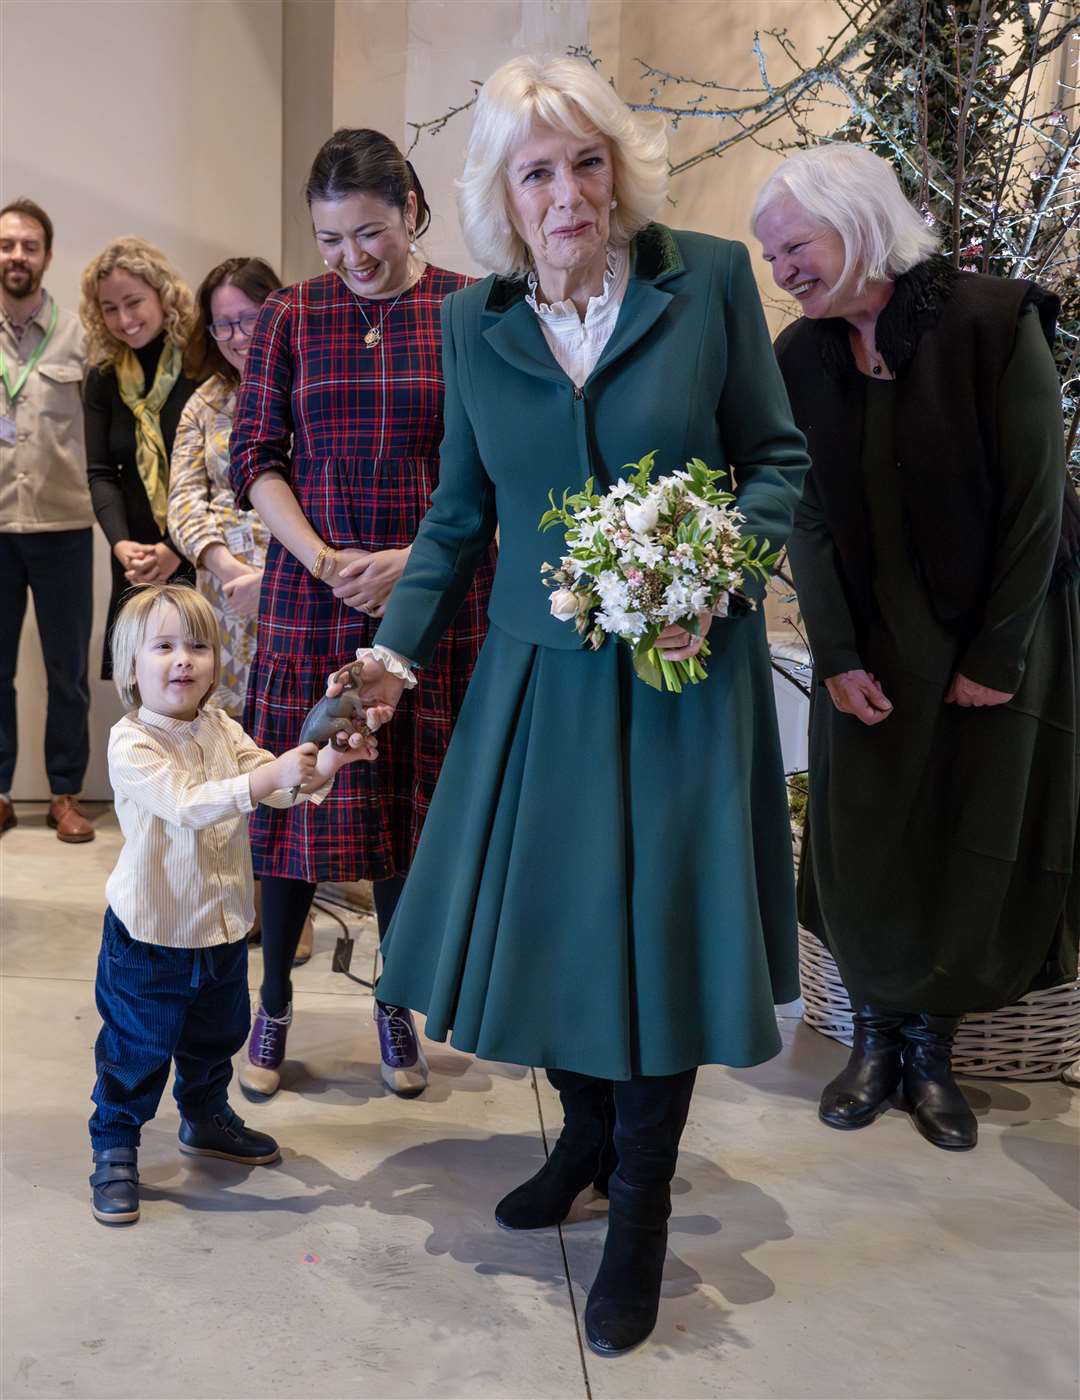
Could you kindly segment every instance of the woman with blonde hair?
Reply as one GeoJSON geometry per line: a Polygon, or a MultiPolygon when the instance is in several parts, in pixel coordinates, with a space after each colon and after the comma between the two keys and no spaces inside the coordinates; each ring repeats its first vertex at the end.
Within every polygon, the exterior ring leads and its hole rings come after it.
{"type": "Polygon", "coordinates": [[[196,324],[194,296],[161,250],[137,237],[117,238],[83,270],[81,282],[80,316],[86,335],[86,353],[90,367],[83,397],[89,485],[95,514],[112,550],[112,581],[102,667],[103,679],[112,676],[109,632],[122,595],[130,585],[193,578],[194,572],[173,546],[167,530],[170,455],[181,412],[197,385],[185,372],[185,355],[196,324]]]}
{"type": "Polygon", "coordinates": [[[796,152],[769,178],[757,201],[752,222],[777,285],[796,300],[802,315],[776,339],[778,361],[813,461],[790,541],[790,559],[817,676],[810,713],[809,804],[799,886],[801,920],[834,954],[855,1009],[852,1057],[821,1094],[819,1117],[837,1130],[863,1129],[882,1113],[899,1087],[922,1135],[937,1147],[958,1152],[977,1145],[977,1121],[950,1069],[954,1035],[964,1013],[990,1010],[1076,976],[1080,904],[1080,771],[1078,767],[1080,619],[1080,508],[1065,471],[1060,392],[1052,349],[1059,299],[1030,281],[964,273],[936,253],[938,241],[884,160],[854,145],[833,145],[796,152]]]}
{"type": "MultiPolygon", "coordinates": [[[[498,1203],[494,1217],[507,1230],[555,1227],[590,1185],[609,1196],[608,1237],[584,1318],[589,1345],[606,1357],[638,1345],[656,1324],[676,1160],[700,1064],[756,1065],[781,1049],[773,1003],[796,995],[794,894],[788,816],[762,609],[698,619],[711,644],[708,679],[677,696],[652,690],[634,676],[629,648],[613,641],[593,652],[551,615],[541,567],[560,547],[537,529],[551,492],[578,491],[590,476],[603,492],[653,447],[667,471],[696,456],[733,474],[747,533],[783,544],[808,462],[779,376],[745,247],[657,224],[668,181],[664,126],[636,118],[586,60],[517,58],[502,66],[481,88],[462,181],[462,222],[471,251],[494,275],[447,298],[442,311],[446,412],[441,481],[364,664],[363,695],[394,706],[456,612],[498,523],[501,545],[487,635],[388,940],[378,994],[427,1013],[427,1034],[488,1058],[545,1068],[564,1105],[563,1133],[537,1173],[498,1203]]],[[[658,643],[675,660],[696,654],[702,638],[671,625],[658,643]]]]}

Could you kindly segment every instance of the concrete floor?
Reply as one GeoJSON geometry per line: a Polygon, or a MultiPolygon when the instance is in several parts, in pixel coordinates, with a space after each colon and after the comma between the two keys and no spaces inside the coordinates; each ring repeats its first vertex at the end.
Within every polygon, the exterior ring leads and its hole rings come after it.
{"type": "MultiPolygon", "coordinates": [[[[368,992],[329,970],[335,924],[319,916],[315,958],[296,974],[296,1013],[285,1089],[265,1106],[233,1100],[251,1123],[280,1137],[284,1160],[270,1169],[195,1162],[176,1153],[177,1113],[170,1097],[143,1136],[143,1220],[131,1229],[102,1228],[89,1214],[87,1119],[97,1021],[92,992],[105,878],[115,859],[119,834],[106,808],[94,844],[61,848],[45,825],[43,806],[21,805],[19,826],[0,841],[3,955],[3,1350],[0,1392],[4,1397],[306,1397],[597,1397],[905,1397],[994,1400],[1073,1400],[1078,1390],[1077,1098],[1064,1084],[970,1083],[982,1137],[976,1153],[955,1157],[930,1148],[895,1109],[861,1134],[843,1135],[820,1126],[813,1111],[820,1086],[843,1062],[846,1052],[789,1017],[782,1021],[786,1049],[774,1062],[749,1071],[703,1070],[683,1144],[659,1326],[649,1344],[626,1358],[605,1362],[582,1349],[579,1322],[603,1244],[603,1215],[582,1205],[576,1224],[520,1237],[498,1230],[490,1213],[496,1199],[540,1165],[543,1132],[558,1131],[559,1111],[544,1076],[429,1046],[433,1082],[422,1099],[402,1103],[382,1092],[368,992]]],[[[370,975],[373,929],[362,922],[353,971],[370,975]]]]}

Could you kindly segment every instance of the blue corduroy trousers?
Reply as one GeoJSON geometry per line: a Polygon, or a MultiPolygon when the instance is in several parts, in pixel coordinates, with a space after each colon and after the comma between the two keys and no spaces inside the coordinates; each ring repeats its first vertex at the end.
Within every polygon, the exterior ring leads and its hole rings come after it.
{"type": "Polygon", "coordinates": [[[106,912],[96,980],[96,1001],[103,1023],[95,1045],[97,1079],[91,1096],[96,1107],[89,1124],[93,1150],[139,1145],[141,1126],[154,1117],[167,1081],[171,1063],[175,1062],[174,1094],[181,1116],[190,1121],[204,1121],[225,1108],[234,1054],[244,1046],[250,1025],[246,941],[195,949],[172,948],[133,940],[110,907],[106,912]]]}

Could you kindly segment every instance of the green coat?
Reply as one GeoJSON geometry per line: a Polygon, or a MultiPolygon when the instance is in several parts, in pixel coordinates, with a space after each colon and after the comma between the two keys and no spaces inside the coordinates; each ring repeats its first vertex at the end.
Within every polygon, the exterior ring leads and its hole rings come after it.
{"type": "Polygon", "coordinates": [[[443,307],[445,414],[440,483],[376,639],[423,664],[463,599],[477,562],[499,523],[500,555],[489,611],[491,629],[467,695],[387,945],[379,998],[427,1012],[427,1034],[492,1059],[570,1069],[611,1078],[672,1073],[703,1063],[755,1064],[780,1049],[772,1003],[797,994],[790,834],[762,611],[717,622],[710,633],[709,680],[677,696],[657,693],[631,675],[628,648],[611,640],[598,652],[585,651],[574,629],[551,618],[540,566],[560,553],[561,537],[537,531],[550,491],[576,490],[592,475],[602,490],[652,447],[662,473],[695,456],[733,471],[746,531],[784,543],[808,460],[775,361],[745,247],[652,224],[632,243],[630,280],[612,337],[584,387],[576,390],[551,354],[521,284],[490,278],[448,298],[443,307]]]}

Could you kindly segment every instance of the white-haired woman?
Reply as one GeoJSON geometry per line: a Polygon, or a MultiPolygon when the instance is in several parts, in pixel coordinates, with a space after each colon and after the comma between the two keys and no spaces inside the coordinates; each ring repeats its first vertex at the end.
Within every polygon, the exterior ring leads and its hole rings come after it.
{"type": "MultiPolygon", "coordinates": [[[[678,696],[656,693],[633,676],[628,649],[613,643],[593,653],[551,615],[540,568],[555,546],[537,530],[550,491],[577,490],[590,475],[606,488],[652,447],[668,470],[695,456],[734,472],[747,530],[778,544],[786,538],[808,458],[789,412],[744,246],[652,223],[667,188],[664,130],[638,121],[585,60],[520,58],[501,67],[481,89],[462,185],[462,221],[471,252],[495,274],[446,300],[442,309],[447,428],[441,449],[441,481],[389,604],[366,669],[366,694],[395,702],[456,612],[498,521],[501,546],[487,635],[386,947],[380,994],[426,1012],[428,1034],[492,1059],[546,1067],[564,1105],[564,1131],[541,1171],[498,1204],[495,1218],[510,1230],[556,1226],[590,1183],[610,1196],[608,1239],[585,1317],[589,1343],[603,1355],[624,1351],[647,1336],[656,1322],[673,1173],[698,1065],[758,1063],[780,1050],[773,1004],[796,993],[794,897],[786,803],[762,613],[753,610],[712,623],[708,681],[678,696]]],[[[701,641],[674,626],[661,639],[671,657],[693,655],[701,641]]]]}
{"type": "Polygon", "coordinates": [[[901,1084],[919,1130],[936,1146],[956,1150],[975,1147],[977,1122],[951,1073],[951,1047],[959,1018],[1075,976],[1080,905],[1077,756],[1080,619],[1074,582],[1080,565],[1080,508],[1064,471],[1060,395],[1051,348],[1059,302],[1032,282],[964,274],[934,253],[938,242],[883,160],[856,146],[832,145],[797,153],[776,170],[759,195],[752,221],[777,285],[797,299],[803,316],[775,344],[795,415],[813,459],[789,548],[817,678],[811,712],[809,817],[800,871],[800,918],[833,951],[856,1010],[850,1063],[824,1090],[819,1114],[832,1127],[851,1129],[871,1123],[901,1084]]]}

